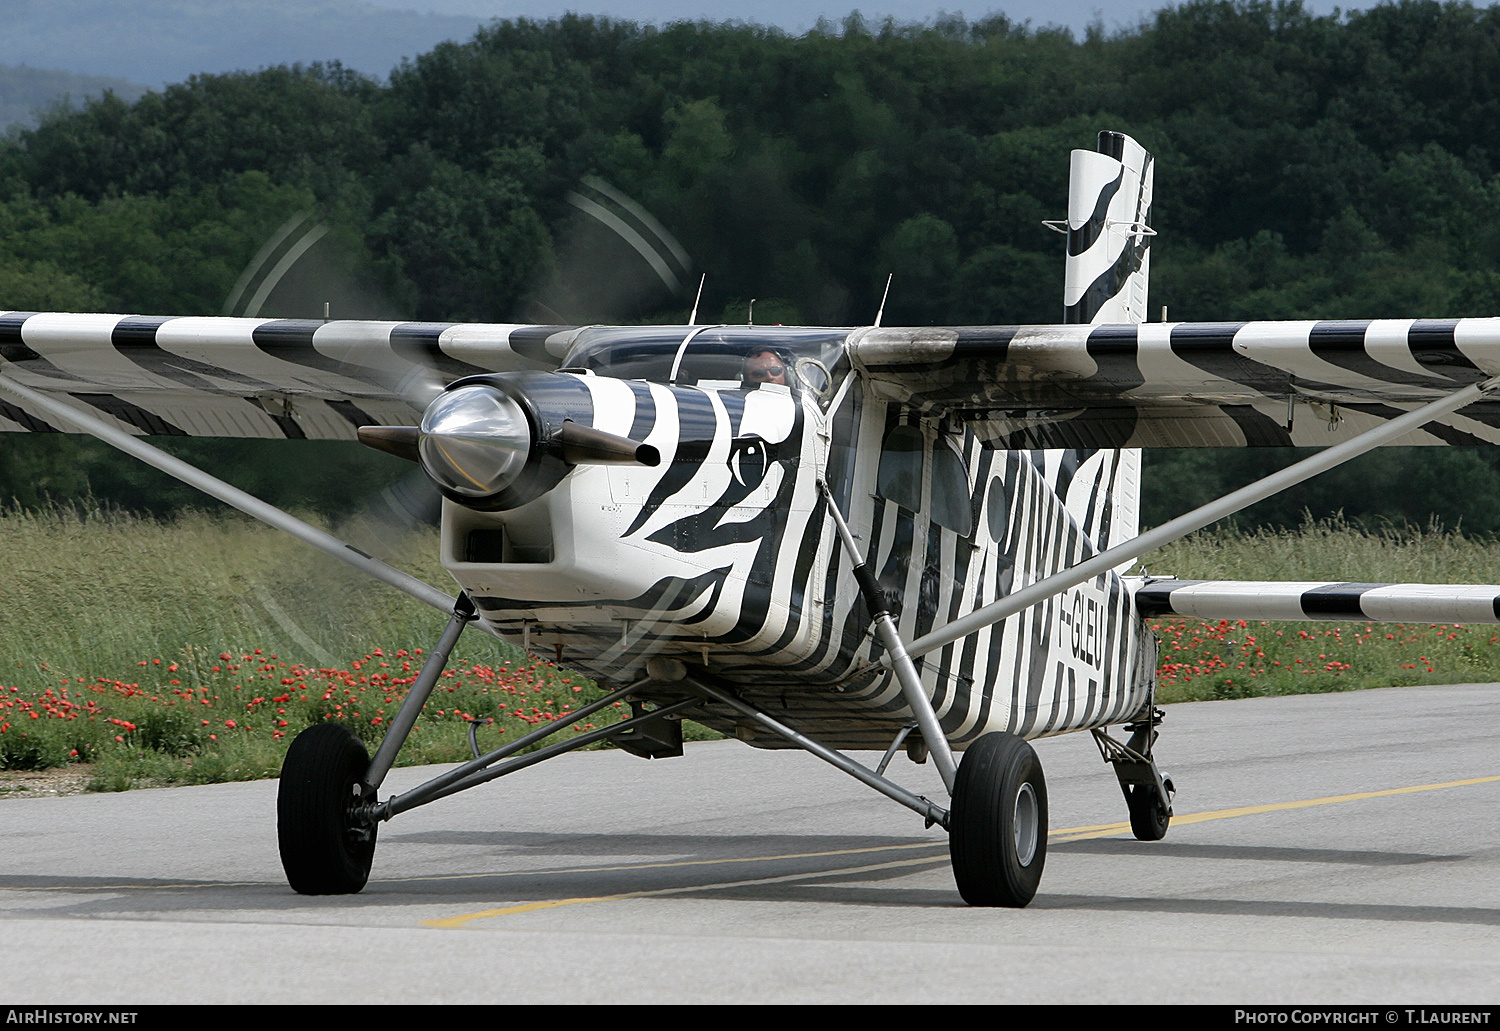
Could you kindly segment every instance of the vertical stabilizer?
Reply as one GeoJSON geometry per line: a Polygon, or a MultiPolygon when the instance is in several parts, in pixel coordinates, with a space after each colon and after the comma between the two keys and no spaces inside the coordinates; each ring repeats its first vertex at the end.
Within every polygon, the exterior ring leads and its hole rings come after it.
{"type": "MultiPolygon", "coordinates": [[[[1143,323],[1146,315],[1150,242],[1154,233],[1149,227],[1154,169],[1153,157],[1129,136],[1105,130],[1099,133],[1097,151],[1074,150],[1071,157],[1064,301],[1067,324],[1143,323]]],[[[1103,550],[1137,535],[1142,457],[1139,449],[1121,449],[1116,460],[1100,467],[1104,475],[1094,486],[1088,508],[1107,498],[1105,525],[1091,528],[1096,544],[1103,550]]],[[[1127,563],[1115,571],[1122,572],[1133,563],[1127,563]]]]}
{"type": "Polygon", "coordinates": [[[1154,233],[1149,227],[1154,163],[1152,156],[1130,137],[1106,130],[1099,134],[1097,152],[1072,151],[1067,227],[1067,255],[1064,296],[1065,323],[1142,323],[1146,314],[1150,240],[1154,233]]]}

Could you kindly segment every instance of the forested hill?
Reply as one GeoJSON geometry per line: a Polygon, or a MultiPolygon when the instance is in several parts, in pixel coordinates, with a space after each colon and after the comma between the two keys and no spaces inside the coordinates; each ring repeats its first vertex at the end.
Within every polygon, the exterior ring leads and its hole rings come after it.
{"type": "MultiPolygon", "coordinates": [[[[1139,31],[1080,39],[994,19],[911,27],[859,23],[797,37],[745,25],[680,24],[659,28],[570,17],[548,23],[496,22],[465,44],[442,44],[377,82],[332,66],[201,77],[129,103],[106,97],[0,145],[0,306],[217,314],[244,264],[291,213],[316,206],[341,241],[341,261],[384,306],[410,318],[504,320],[524,316],[541,285],[588,267],[568,241],[565,193],[593,173],[637,199],[675,234],[707,279],[703,312],[740,319],[750,297],[762,322],[864,323],[873,316],[887,272],[895,272],[886,324],[1059,321],[1062,243],[1040,223],[1065,214],[1067,154],[1106,127],[1131,133],[1158,156],[1152,301],[1176,319],[1500,315],[1500,9],[1406,0],[1340,16],[1312,17],[1296,3],[1194,2],[1164,10],[1139,31]]],[[[675,299],[662,311],[631,310],[612,317],[685,317],[689,299],[675,299]]]]}
{"type": "MultiPolygon", "coordinates": [[[[1487,314],[1500,309],[1500,10],[1410,0],[1336,18],[1305,15],[1298,4],[1194,2],[1162,11],[1148,29],[1102,39],[1027,30],[1001,19],[919,28],[851,25],[802,37],[738,25],[682,24],[659,28],[573,18],[547,23],[495,23],[464,45],[445,44],[396,70],[387,86],[333,67],[199,77],[129,104],[111,98],[53,120],[0,150],[8,277],[45,261],[108,308],[216,310],[265,226],[280,222],[303,195],[333,210],[417,316],[440,318],[509,318],[549,258],[565,192],[592,171],[641,201],[674,231],[709,278],[710,303],[773,297],[789,321],[841,322],[869,318],[887,270],[898,274],[887,319],[926,322],[1052,321],[1060,310],[1060,242],[1039,223],[1064,213],[1067,153],[1106,126],[1131,132],[1158,156],[1154,300],[1182,318],[1487,314]],[[146,271],[166,236],[184,259],[196,249],[228,279],[203,281],[196,296],[158,281],[185,261],[146,271]],[[130,274],[97,247],[122,246],[138,235],[130,274]],[[242,238],[208,230],[225,222],[244,226],[242,238]]],[[[7,304],[34,303],[0,282],[7,304]]]]}

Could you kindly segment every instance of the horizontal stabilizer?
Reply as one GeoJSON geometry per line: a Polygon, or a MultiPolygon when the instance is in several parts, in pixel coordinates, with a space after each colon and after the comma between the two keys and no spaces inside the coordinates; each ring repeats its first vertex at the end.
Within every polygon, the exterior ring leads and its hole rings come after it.
{"type": "Polygon", "coordinates": [[[1210,619],[1280,620],[1289,621],[1368,621],[1418,623],[1500,623],[1500,585],[1390,584],[1334,582],[1282,582],[1150,580],[1135,593],[1136,610],[1144,617],[1179,616],[1210,619]]]}

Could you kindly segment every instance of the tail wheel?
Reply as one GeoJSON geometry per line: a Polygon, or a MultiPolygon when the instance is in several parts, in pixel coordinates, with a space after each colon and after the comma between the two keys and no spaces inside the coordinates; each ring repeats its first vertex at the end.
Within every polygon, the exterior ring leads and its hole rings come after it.
{"type": "Polygon", "coordinates": [[[354,819],[354,808],[363,802],[361,781],[369,766],[368,752],[358,739],[344,726],[326,723],[312,726],[297,736],[289,750],[282,769],[277,802],[279,852],[291,888],[302,894],[313,895],[357,893],[367,884],[376,842],[376,825],[354,819]]]}
{"type": "Polygon", "coordinates": [[[1030,744],[1010,733],[991,733],[980,738],[965,750],[957,772],[950,814],[950,854],[956,883],[964,900],[974,906],[1024,907],[1032,900],[1040,883],[1046,855],[1047,815],[1046,785],[1040,763],[1030,744]]]}
{"type": "Polygon", "coordinates": [[[1132,831],[1136,839],[1144,841],[1155,841],[1164,838],[1170,822],[1170,811],[1152,785],[1131,784],[1124,787],[1132,831]]]}

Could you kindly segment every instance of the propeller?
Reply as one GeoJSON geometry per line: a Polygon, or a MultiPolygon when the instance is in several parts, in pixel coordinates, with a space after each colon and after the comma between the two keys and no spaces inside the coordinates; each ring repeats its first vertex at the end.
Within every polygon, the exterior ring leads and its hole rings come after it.
{"type": "Polygon", "coordinates": [[[222,314],[235,317],[368,319],[375,320],[399,320],[404,317],[401,308],[379,284],[374,274],[364,267],[359,244],[347,231],[337,230],[311,210],[293,214],[266,241],[241,274],[225,301],[222,314]]]}
{"type": "Polygon", "coordinates": [[[684,298],[692,266],[687,254],[670,232],[641,205],[603,180],[590,175],[564,197],[572,211],[554,241],[555,266],[534,285],[530,299],[521,307],[521,320],[538,324],[619,324],[637,322],[684,298]]]}
{"type": "MultiPolygon", "coordinates": [[[[363,267],[360,245],[347,232],[339,231],[310,210],[294,213],[269,237],[244,269],[225,301],[222,314],[232,317],[401,321],[401,308],[363,267]]],[[[422,528],[437,525],[441,497],[420,470],[412,470],[372,493],[352,494],[349,508],[340,516],[347,522],[342,531],[354,545],[389,562],[399,554],[395,542],[422,528]]],[[[320,347],[362,379],[373,380],[406,400],[416,415],[442,391],[445,381],[434,368],[397,357],[388,346],[355,333],[343,340],[320,341],[320,347]]]]}
{"type": "MultiPolygon", "coordinates": [[[[517,321],[532,324],[619,324],[639,321],[685,299],[692,263],[672,234],[639,203],[601,179],[589,176],[565,196],[571,215],[558,227],[553,244],[555,259],[539,277],[519,311],[517,321]]],[[[295,213],[269,237],[244,270],[225,301],[223,314],[240,317],[399,321],[406,315],[367,267],[361,242],[309,211],[295,213]]],[[[409,565],[414,534],[429,535],[442,509],[440,491],[419,467],[370,494],[352,497],[338,532],[353,545],[394,564],[409,565]]],[[[449,381],[421,352],[394,354],[387,342],[353,332],[345,340],[319,341],[319,349],[400,395],[413,410],[413,424],[449,381]]],[[[636,454],[636,443],[568,423],[549,445],[571,462],[636,461],[654,465],[657,457],[636,454]]],[[[297,619],[293,612],[309,610],[299,599],[259,598],[269,618],[322,662],[333,657],[315,642],[327,639],[326,619],[297,619]]],[[[412,427],[364,427],[361,441],[402,458],[415,458],[417,435],[412,427]]],[[[611,662],[589,664],[594,674],[608,679],[611,662]]],[[[634,640],[649,632],[648,620],[629,635],[634,640]]],[[[338,591],[354,589],[347,577],[337,576],[338,591]]],[[[372,605],[378,589],[370,585],[372,605]]]]}

